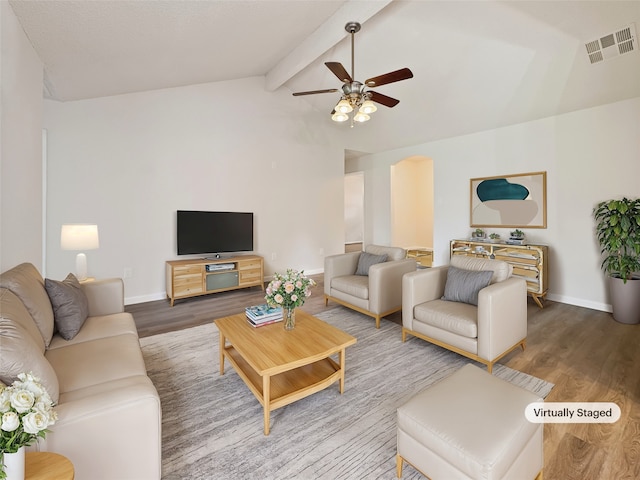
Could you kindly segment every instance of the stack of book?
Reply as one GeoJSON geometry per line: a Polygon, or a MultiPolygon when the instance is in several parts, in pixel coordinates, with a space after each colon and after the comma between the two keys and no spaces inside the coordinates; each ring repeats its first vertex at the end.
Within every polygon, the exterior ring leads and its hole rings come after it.
{"type": "Polygon", "coordinates": [[[278,322],[283,320],[283,312],[282,308],[276,307],[271,307],[266,304],[261,305],[246,307],[246,314],[249,324],[254,327],[258,327],[278,322]]]}

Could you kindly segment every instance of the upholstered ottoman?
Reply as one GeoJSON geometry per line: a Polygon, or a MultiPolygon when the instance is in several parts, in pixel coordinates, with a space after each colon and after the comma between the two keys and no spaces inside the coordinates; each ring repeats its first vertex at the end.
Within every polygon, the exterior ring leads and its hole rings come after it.
{"type": "Polygon", "coordinates": [[[475,479],[504,479],[525,480],[542,479],[543,455],[543,425],[530,423],[525,417],[525,408],[529,403],[543,400],[534,394],[500,379],[473,365],[467,364],[453,374],[413,397],[397,410],[397,476],[401,479],[403,462],[406,461],[432,480],[475,479]]]}

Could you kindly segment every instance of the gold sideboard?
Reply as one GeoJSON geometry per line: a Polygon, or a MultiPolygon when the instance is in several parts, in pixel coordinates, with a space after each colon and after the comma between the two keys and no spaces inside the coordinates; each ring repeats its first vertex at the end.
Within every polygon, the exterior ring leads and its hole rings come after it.
{"type": "Polygon", "coordinates": [[[543,302],[548,290],[548,247],[544,245],[513,245],[501,242],[462,240],[452,240],[450,244],[450,255],[467,255],[501,260],[513,265],[513,275],[526,280],[528,293],[540,308],[543,308],[543,302]]]}

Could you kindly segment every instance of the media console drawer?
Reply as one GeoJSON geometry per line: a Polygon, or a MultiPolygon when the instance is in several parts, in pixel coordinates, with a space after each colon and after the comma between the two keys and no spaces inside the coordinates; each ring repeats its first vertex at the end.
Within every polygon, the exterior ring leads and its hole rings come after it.
{"type": "Polygon", "coordinates": [[[176,299],[188,298],[196,296],[255,286],[260,286],[264,291],[264,261],[262,257],[255,255],[247,255],[235,257],[216,259],[195,259],[166,261],[166,293],[173,306],[176,299]],[[223,266],[221,270],[216,270],[215,265],[223,266]]]}

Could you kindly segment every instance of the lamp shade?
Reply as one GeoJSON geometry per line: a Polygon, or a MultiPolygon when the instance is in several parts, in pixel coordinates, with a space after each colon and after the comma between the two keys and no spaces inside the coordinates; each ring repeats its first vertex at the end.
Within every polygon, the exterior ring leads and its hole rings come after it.
{"type": "Polygon", "coordinates": [[[62,225],[61,234],[61,248],[64,250],[91,250],[99,248],[99,242],[98,229],[97,225],[85,224],[68,224],[66,225],[62,225]]]}
{"type": "Polygon", "coordinates": [[[363,113],[359,111],[353,118],[354,121],[362,123],[368,121],[370,118],[371,117],[367,114],[363,113]]]}
{"type": "Polygon", "coordinates": [[[349,117],[346,113],[338,112],[336,111],[332,116],[332,120],[338,122],[343,122],[348,120],[350,118],[349,117]]]}
{"type": "Polygon", "coordinates": [[[359,110],[361,112],[364,114],[369,114],[374,112],[378,110],[374,103],[370,100],[365,100],[359,110]]]}

